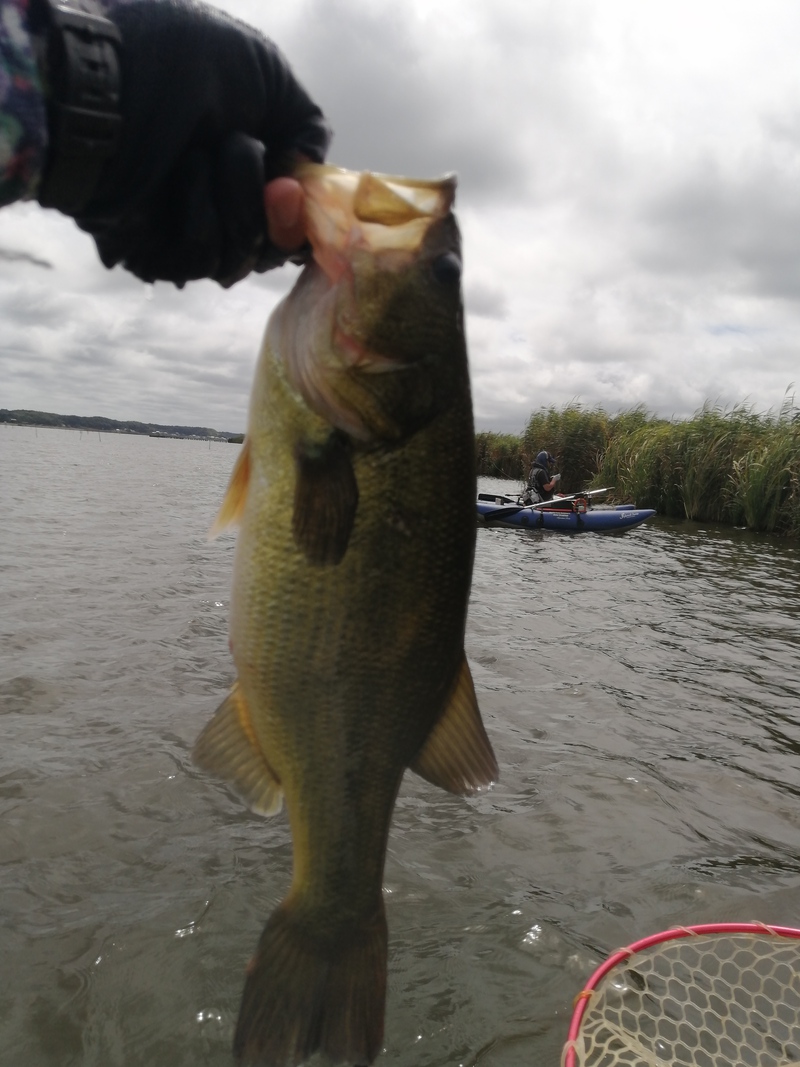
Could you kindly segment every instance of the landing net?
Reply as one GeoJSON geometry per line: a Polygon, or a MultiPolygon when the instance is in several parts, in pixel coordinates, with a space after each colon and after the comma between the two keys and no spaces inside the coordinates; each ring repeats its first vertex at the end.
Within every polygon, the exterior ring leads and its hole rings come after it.
{"type": "Polygon", "coordinates": [[[800,1067],[800,930],[752,923],[740,924],[713,924],[673,929],[647,938],[615,953],[596,971],[578,997],[562,1059],[562,1067],[756,1067],[800,1067]]]}

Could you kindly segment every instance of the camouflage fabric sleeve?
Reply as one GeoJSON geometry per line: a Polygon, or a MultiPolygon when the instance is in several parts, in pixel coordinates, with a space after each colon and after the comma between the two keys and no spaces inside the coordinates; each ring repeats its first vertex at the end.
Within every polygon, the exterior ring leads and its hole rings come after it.
{"type": "Polygon", "coordinates": [[[40,179],[47,139],[46,116],[40,81],[32,51],[26,20],[28,0],[0,0],[0,205],[35,196],[40,179]]]}

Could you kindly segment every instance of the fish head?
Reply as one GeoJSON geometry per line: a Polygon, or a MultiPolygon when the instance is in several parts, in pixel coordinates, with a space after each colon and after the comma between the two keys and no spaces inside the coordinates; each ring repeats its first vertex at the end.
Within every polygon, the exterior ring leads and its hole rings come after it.
{"type": "Polygon", "coordinates": [[[332,167],[304,163],[297,175],[305,191],[307,231],[314,255],[285,304],[279,346],[289,379],[312,410],[359,442],[374,443],[398,442],[408,438],[446,409],[467,379],[461,288],[461,241],[452,206],[455,194],[455,178],[421,181],[346,171],[332,167]]]}

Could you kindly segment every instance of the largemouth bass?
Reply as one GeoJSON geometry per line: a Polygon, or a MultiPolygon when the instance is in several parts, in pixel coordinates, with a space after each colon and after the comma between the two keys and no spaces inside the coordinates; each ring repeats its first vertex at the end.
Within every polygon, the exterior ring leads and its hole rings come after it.
{"type": "Polygon", "coordinates": [[[239,521],[229,632],[238,680],[194,747],[195,762],[232,783],[256,812],[274,813],[285,797],[293,840],[293,874],[289,893],[269,919],[248,970],[233,1049],[240,1060],[276,1067],[294,1067],[318,1049],[335,1062],[369,1065],[381,1049],[386,981],[387,931],[381,884],[391,816],[406,767],[445,789],[466,794],[491,783],[498,770],[482,724],[463,647],[475,538],[474,438],[460,287],[460,239],[453,213],[454,179],[419,182],[308,164],[297,175],[305,190],[307,231],[315,256],[269,321],[255,377],[247,433],[216,526],[239,521]]]}

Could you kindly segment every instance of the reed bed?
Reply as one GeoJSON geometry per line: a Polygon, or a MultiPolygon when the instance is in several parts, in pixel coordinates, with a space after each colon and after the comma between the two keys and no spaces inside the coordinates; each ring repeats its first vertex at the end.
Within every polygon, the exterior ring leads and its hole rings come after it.
{"type": "Polygon", "coordinates": [[[562,409],[544,408],[532,414],[522,435],[481,434],[477,435],[478,473],[524,480],[537,452],[544,449],[556,455],[564,493],[602,486],[615,486],[615,499],[653,508],[664,515],[725,523],[800,539],[800,411],[789,396],[778,413],[759,413],[744,404],[728,410],[707,404],[689,420],[667,420],[651,415],[641,406],[615,415],[571,403],[562,409]]]}
{"type": "Polygon", "coordinates": [[[529,466],[525,466],[520,438],[515,435],[486,432],[476,434],[476,456],[479,475],[501,478],[522,480],[526,477],[529,466]]]}

